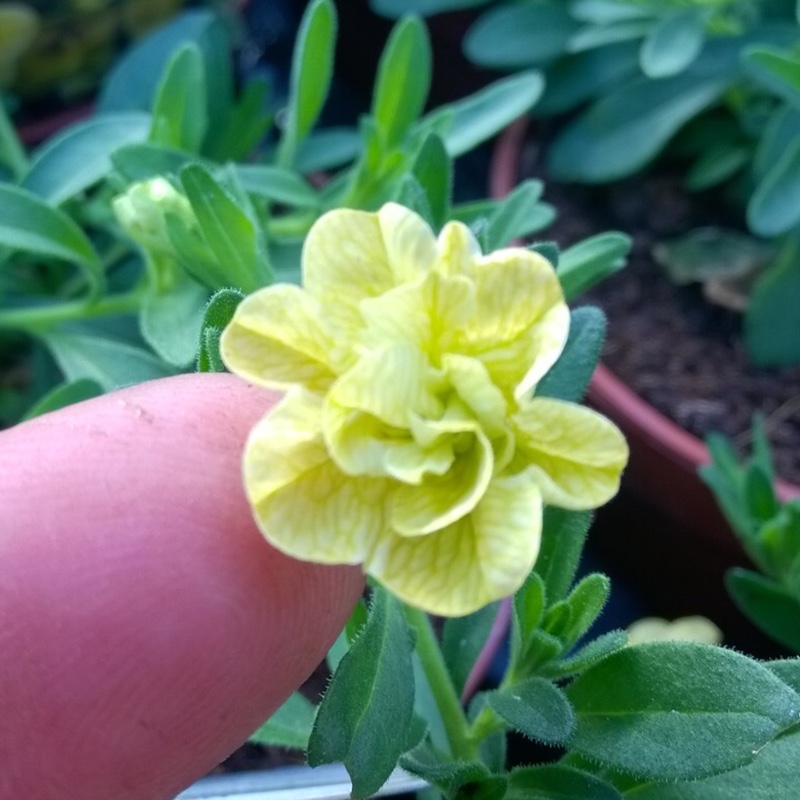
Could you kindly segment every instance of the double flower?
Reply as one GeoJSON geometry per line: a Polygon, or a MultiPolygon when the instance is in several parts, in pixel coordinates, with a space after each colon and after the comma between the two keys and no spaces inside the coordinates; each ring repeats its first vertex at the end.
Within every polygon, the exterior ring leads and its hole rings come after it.
{"type": "Polygon", "coordinates": [[[302,261],[304,288],[275,284],[244,299],[222,338],[222,356],[230,369],[253,383],[287,392],[251,433],[244,454],[244,484],[259,527],[271,544],[296,558],[323,563],[356,564],[406,602],[438,615],[463,615],[515,591],[533,567],[539,550],[544,503],[571,509],[597,508],[616,493],[628,451],[620,431],[602,416],[580,405],[536,396],[536,385],[561,355],[569,330],[569,312],[553,267],[536,253],[517,247],[483,255],[467,226],[448,222],[437,239],[422,218],[397,204],[387,204],[377,213],[340,209],[320,217],[306,239],[302,261]]]}

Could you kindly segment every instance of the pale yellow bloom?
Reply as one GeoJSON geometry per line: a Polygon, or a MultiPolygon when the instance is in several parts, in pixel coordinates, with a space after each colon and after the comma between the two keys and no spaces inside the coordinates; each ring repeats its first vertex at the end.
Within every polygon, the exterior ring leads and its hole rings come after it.
{"type": "Polygon", "coordinates": [[[716,624],[702,616],[689,616],[676,619],[672,621],[655,617],[642,618],[631,624],[628,629],[628,644],[633,645],[657,641],[684,641],[720,645],[723,639],[723,634],[716,624]]]}
{"type": "Polygon", "coordinates": [[[303,250],[303,289],[285,284],[266,288],[244,299],[222,338],[222,356],[231,370],[256,384],[286,390],[285,398],[253,429],[244,456],[244,483],[260,529],[272,544],[297,558],[318,562],[357,564],[407,602],[436,614],[462,615],[516,591],[532,568],[539,550],[543,503],[579,510],[599,506],[615,495],[628,452],[622,434],[604,417],[579,405],[534,396],[536,385],[558,359],[569,333],[569,312],[553,267],[539,255],[519,247],[483,255],[466,225],[450,222],[437,238],[421,218],[401,206],[389,203],[376,213],[337,209],[323,216],[310,231],[303,250]]]}

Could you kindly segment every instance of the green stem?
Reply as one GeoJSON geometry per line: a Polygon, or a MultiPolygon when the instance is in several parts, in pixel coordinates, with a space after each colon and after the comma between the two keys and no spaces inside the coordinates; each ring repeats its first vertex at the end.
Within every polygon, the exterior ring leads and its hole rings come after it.
{"type": "Polygon", "coordinates": [[[141,289],[88,301],[84,299],[49,305],[0,310],[0,330],[23,330],[31,333],[35,333],[63,322],[118,314],[133,313],[139,309],[143,294],[141,289]]]}
{"type": "Polygon", "coordinates": [[[428,616],[420,610],[405,606],[406,619],[416,634],[416,650],[436,702],[448,739],[452,755],[455,759],[475,760],[479,757],[477,747],[468,737],[468,723],[463,709],[443,659],[440,647],[428,616]]]}

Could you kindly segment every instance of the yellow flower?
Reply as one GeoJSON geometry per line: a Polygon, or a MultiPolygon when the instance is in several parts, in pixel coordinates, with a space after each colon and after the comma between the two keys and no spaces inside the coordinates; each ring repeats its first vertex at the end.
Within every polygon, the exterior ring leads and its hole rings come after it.
{"type": "Polygon", "coordinates": [[[245,487],[259,527],[270,542],[293,557],[317,562],[358,564],[403,600],[438,615],[463,615],[515,591],[532,569],[539,549],[543,503],[576,510],[597,507],[615,495],[628,452],[622,435],[605,417],[578,405],[534,396],[535,386],[559,357],[568,336],[569,314],[555,271],[545,259],[523,248],[506,249],[484,256],[467,226],[448,223],[437,239],[423,220],[402,206],[387,204],[377,213],[338,209],[323,216],[310,231],[303,250],[303,289],[283,284],[266,288],[244,299],[222,338],[222,355],[229,368],[253,383],[288,391],[284,398],[252,431],[244,456],[245,487]]]}

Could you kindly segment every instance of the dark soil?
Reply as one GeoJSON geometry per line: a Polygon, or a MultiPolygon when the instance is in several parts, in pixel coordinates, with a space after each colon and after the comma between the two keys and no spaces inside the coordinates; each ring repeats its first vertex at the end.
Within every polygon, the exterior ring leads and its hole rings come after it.
{"type": "Polygon", "coordinates": [[[681,187],[678,170],[667,167],[614,185],[591,187],[550,183],[542,166],[542,148],[530,137],[523,153],[522,176],[545,179],[545,199],[557,208],[558,220],[543,236],[557,241],[562,249],[590,235],[615,229],[631,235],[634,243],[628,266],[580,299],[602,307],[609,319],[608,337],[602,357],[605,364],[650,404],[701,439],[714,430],[728,435],[743,453],[750,442],[751,418],[756,411],[764,415],[779,475],[787,480],[800,485],[800,367],[773,370],[752,367],[743,343],[741,315],[708,303],[698,285],[675,287],[651,255],[655,243],[703,226],[745,227],[714,192],[690,194],[681,187]]]}

